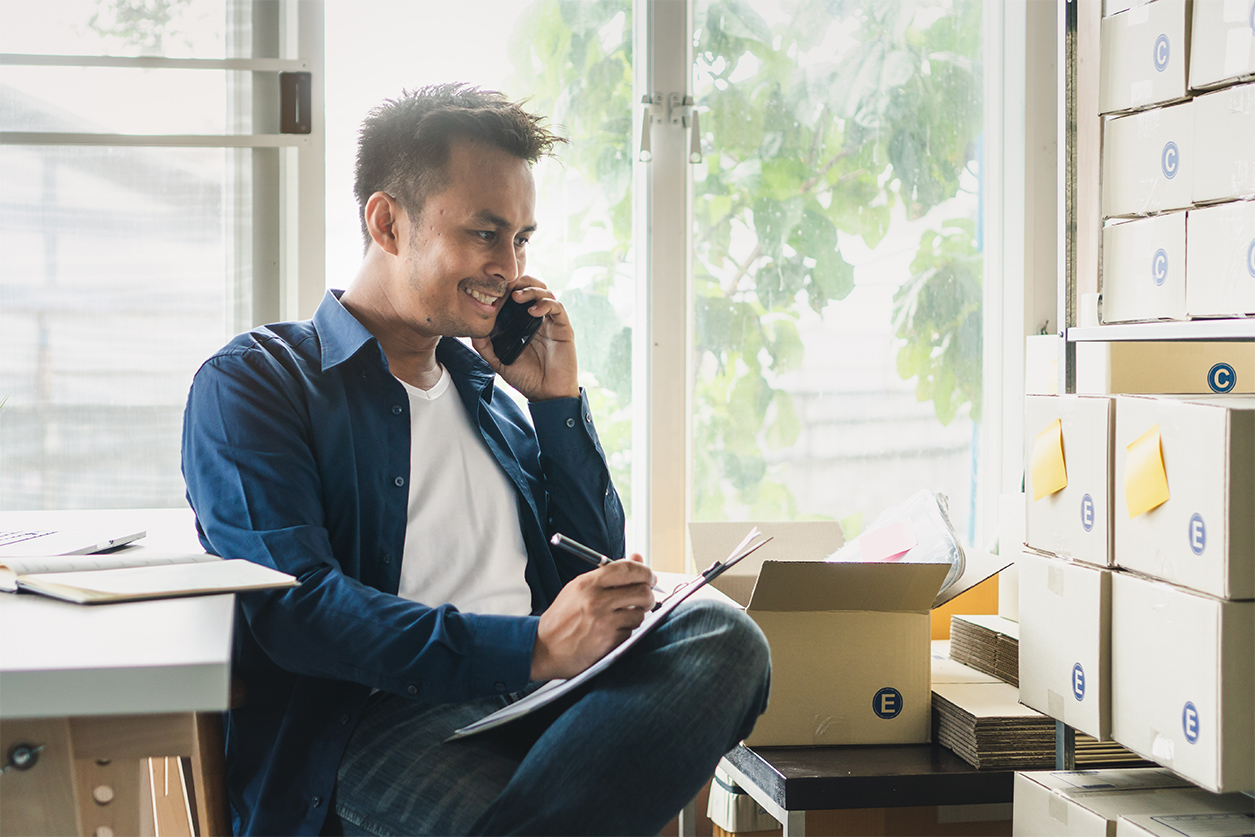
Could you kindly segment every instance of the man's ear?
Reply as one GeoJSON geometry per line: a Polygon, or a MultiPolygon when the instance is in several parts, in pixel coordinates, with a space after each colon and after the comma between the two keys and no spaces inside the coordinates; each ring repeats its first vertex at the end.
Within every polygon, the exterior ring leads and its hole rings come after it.
{"type": "Polygon", "coordinates": [[[395,256],[399,254],[398,232],[398,223],[405,210],[387,193],[379,191],[371,195],[364,210],[364,216],[367,230],[375,244],[388,253],[395,256]]]}

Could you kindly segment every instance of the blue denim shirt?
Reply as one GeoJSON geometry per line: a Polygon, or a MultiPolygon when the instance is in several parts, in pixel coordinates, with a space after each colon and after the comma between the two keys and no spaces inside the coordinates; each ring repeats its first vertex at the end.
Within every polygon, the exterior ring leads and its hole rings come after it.
{"type": "Polygon", "coordinates": [[[525,577],[532,594],[533,616],[517,617],[463,613],[448,604],[421,604],[397,597],[406,526],[411,438],[408,399],[374,337],[328,292],[312,320],[269,325],[237,337],[204,364],[193,379],[184,418],[182,468],[202,545],[213,554],[254,561],[297,576],[299,588],[238,595],[233,644],[233,677],[244,687],[244,704],[228,712],[226,728],[228,785],[237,834],[316,834],[323,828],[343,751],[372,688],[427,702],[454,702],[519,690],[527,684],[539,615],[568,580],[589,568],[582,561],[550,552],[547,537],[558,530],[614,558],[624,555],[622,506],[614,490],[585,396],[530,404],[531,422],[512,399],[494,391],[494,375],[482,358],[456,339],[446,338],[436,348],[474,425],[517,491],[519,520],[528,557],[525,577]]]}

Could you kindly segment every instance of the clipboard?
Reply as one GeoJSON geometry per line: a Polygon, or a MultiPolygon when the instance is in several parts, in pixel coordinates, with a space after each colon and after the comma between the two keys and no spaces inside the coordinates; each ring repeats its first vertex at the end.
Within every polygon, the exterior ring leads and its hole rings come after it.
{"type": "Polygon", "coordinates": [[[702,587],[771,540],[754,527],[726,560],[713,562],[707,569],[673,591],[653,610],[647,614],[642,622],[629,637],[591,666],[573,678],[552,680],[527,696],[468,725],[458,729],[446,739],[446,743],[490,730],[527,715],[549,704],[583,684],[611,666],[616,660],[660,624],[684,601],[702,587]]]}

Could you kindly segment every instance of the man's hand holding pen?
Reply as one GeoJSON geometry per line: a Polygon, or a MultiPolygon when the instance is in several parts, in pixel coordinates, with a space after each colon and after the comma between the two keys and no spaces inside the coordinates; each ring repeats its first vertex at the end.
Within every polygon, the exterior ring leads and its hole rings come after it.
{"type": "Polygon", "coordinates": [[[581,575],[569,582],[541,617],[532,658],[531,679],[537,681],[573,677],[598,660],[624,640],[638,627],[655,604],[653,588],[657,580],[640,555],[633,555],[628,559],[613,561],[573,542],[560,544],[556,538],[554,543],[598,565],[598,569],[581,575]],[[576,547],[586,550],[582,554],[576,547]]]}

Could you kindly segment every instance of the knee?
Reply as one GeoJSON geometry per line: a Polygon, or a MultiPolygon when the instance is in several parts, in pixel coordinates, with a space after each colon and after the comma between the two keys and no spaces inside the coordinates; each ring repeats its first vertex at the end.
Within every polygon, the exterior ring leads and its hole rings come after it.
{"type": "Polygon", "coordinates": [[[703,641],[702,655],[715,677],[742,683],[749,694],[761,694],[764,702],[770,678],[771,661],[768,642],[758,625],[741,609],[718,601],[700,600],[693,603],[685,615],[699,628],[703,641]]]}

